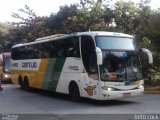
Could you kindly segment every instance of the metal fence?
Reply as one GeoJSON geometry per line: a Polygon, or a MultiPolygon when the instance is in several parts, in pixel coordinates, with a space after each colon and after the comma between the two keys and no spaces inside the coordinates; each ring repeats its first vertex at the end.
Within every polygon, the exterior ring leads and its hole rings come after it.
{"type": "Polygon", "coordinates": [[[160,82],[145,82],[145,91],[160,91],[160,82]]]}

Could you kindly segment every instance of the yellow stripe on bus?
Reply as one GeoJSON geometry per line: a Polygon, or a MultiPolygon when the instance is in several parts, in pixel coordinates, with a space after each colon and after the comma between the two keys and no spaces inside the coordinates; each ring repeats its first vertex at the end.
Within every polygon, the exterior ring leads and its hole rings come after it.
{"type": "Polygon", "coordinates": [[[41,88],[42,86],[43,80],[46,70],[48,63],[48,59],[42,59],[40,65],[39,69],[38,71],[34,71],[20,70],[12,70],[12,81],[14,84],[18,84],[18,77],[20,76],[24,79],[25,76],[29,77],[28,78],[30,88],[31,87],[37,88],[41,88]]]}

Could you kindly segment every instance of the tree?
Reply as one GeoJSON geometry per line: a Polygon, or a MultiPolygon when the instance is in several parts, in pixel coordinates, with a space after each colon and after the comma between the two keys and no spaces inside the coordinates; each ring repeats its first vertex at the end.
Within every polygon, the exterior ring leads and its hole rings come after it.
{"type": "Polygon", "coordinates": [[[111,23],[112,19],[112,12],[108,6],[109,6],[107,2],[106,4],[106,0],[102,1],[103,0],[96,0],[98,1],[92,0],[80,0],[80,3],[78,7],[79,10],[77,16],[74,17],[74,22],[76,22],[78,27],[80,31],[84,31],[93,30],[91,31],[98,30],[108,30],[110,26],[108,25],[111,23]]]}
{"type": "Polygon", "coordinates": [[[24,38],[22,39],[27,39],[27,42],[30,42],[34,40],[39,37],[42,37],[46,35],[48,31],[44,26],[44,19],[45,21],[46,17],[41,17],[37,16],[33,10],[26,5],[24,5],[26,6],[22,9],[23,8],[19,9],[20,14],[19,12],[19,14],[17,13],[12,13],[12,17],[16,18],[20,20],[20,22],[15,22],[11,24],[18,26],[17,27],[20,31],[21,32],[22,32],[24,38]],[[22,14],[26,17],[21,16],[20,13],[21,13],[24,13],[22,14]]]}
{"type": "Polygon", "coordinates": [[[6,40],[7,35],[8,37],[10,33],[10,29],[14,26],[9,25],[6,23],[0,23],[0,44],[1,42],[0,47],[0,53],[8,51],[10,51],[10,48],[8,48],[8,43],[9,45],[10,41],[9,42],[7,38],[6,40]]]}
{"type": "Polygon", "coordinates": [[[139,30],[139,20],[138,16],[139,16],[138,14],[139,10],[136,6],[134,2],[123,2],[123,0],[122,0],[118,2],[116,2],[114,8],[115,6],[114,14],[116,25],[116,27],[115,28],[122,32],[135,35],[139,30]]]}
{"type": "Polygon", "coordinates": [[[45,26],[49,31],[49,33],[54,34],[59,33],[57,34],[62,33],[71,33],[72,31],[76,31],[77,29],[75,21],[74,23],[74,18],[77,14],[78,10],[76,5],[72,5],[68,6],[67,5],[65,6],[61,6],[60,9],[57,14],[51,14],[50,17],[48,17],[45,21],[45,26]]]}

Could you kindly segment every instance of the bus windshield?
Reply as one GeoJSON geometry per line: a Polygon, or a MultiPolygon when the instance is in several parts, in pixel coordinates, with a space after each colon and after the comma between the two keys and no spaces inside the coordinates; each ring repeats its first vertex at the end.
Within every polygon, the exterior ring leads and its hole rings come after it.
{"type": "Polygon", "coordinates": [[[102,49],[111,49],[126,50],[135,50],[136,48],[136,46],[133,38],[118,37],[106,36],[98,36],[94,39],[96,39],[96,43],[97,47],[98,47],[102,49]]]}
{"type": "Polygon", "coordinates": [[[101,75],[101,79],[104,80],[116,80],[120,81],[120,80],[124,81],[129,80],[135,80],[142,79],[142,75],[141,66],[140,60],[138,56],[138,53],[134,51],[103,51],[103,65],[100,66],[101,75]]]}
{"type": "Polygon", "coordinates": [[[103,65],[100,66],[101,78],[101,80],[119,80],[117,81],[135,80],[142,79],[141,65],[139,57],[135,43],[133,38],[117,37],[97,36],[96,39],[96,45],[102,50],[103,58],[103,65]]]}

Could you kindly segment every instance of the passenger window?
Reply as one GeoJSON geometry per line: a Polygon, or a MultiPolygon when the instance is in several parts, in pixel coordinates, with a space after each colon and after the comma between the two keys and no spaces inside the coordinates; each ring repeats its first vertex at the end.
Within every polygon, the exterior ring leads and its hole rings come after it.
{"type": "Polygon", "coordinates": [[[94,79],[98,79],[98,74],[97,74],[98,72],[96,54],[95,50],[95,46],[93,38],[90,36],[81,36],[81,46],[82,58],[83,64],[85,68],[87,73],[91,76],[90,77],[94,79]]]}
{"type": "Polygon", "coordinates": [[[71,37],[66,39],[66,44],[65,42],[66,46],[66,56],[69,57],[80,57],[79,44],[79,37],[71,37]]]}

